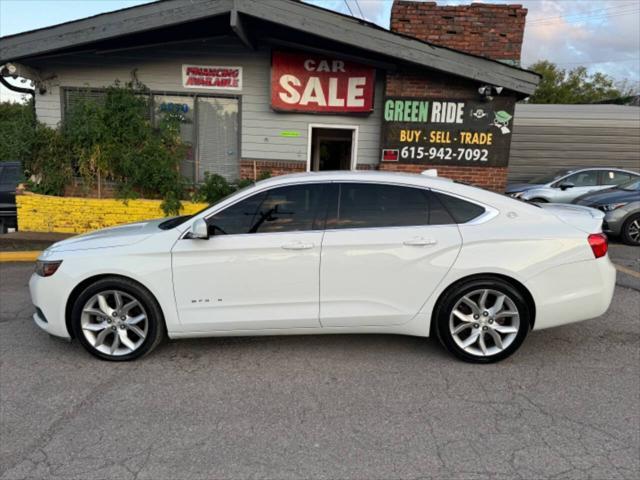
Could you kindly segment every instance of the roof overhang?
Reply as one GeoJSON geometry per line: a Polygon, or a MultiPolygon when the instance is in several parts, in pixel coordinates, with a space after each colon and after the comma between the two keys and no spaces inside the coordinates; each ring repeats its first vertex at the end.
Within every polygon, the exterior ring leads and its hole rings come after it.
{"type": "Polygon", "coordinates": [[[533,94],[540,77],[535,73],[496,61],[433,45],[389,31],[368,22],[294,0],[170,0],[164,0],[24,33],[0,38],[0,64],[12,61],[26,61],[30,58],[72,51],[104,42],[206,20],[224,18],[227,26],[249,49],[257,47],[253,27],[259,23],[267,23],[290,31],[295,30],[333,45],[342,45],[381,59],[382,64],[406,64],[438,71],[476,81],[506,88],[524,96],[533,94]]]}

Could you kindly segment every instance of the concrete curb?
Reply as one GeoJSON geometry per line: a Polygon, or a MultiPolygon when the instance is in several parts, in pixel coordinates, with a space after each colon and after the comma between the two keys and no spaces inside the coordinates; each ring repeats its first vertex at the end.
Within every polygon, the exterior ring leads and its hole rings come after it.
{"type": "Polygon", "coordinates": [[[7,262],[34,262],[37,258],[42,252],[40,251],[4,251],[0,253],[0,263],[7,262]]]}

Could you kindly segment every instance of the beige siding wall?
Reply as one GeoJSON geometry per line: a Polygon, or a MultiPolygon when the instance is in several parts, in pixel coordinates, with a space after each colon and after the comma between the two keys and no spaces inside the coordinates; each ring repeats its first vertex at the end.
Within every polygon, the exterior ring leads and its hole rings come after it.
{"type": "Polygon", "coordinates": [[[237,42],[231,39],[224,41],[212,41],[147,48],[101,54],[87,54],[62,57],[58,60],[48,59],[44,76],[54,76],[47,93],[36,96],[36,109],[39,120],[54,127],[61,121],[61,87],[107,87],[117,80],[124,82],[131,80],[134,68],[138,79],[153,91],[162,92],[189,92],[203,94],[236,94],[241,96],[241,156],[245,159],[263,159],[307,162],[308,125],[312,123],[354,125],[359,127],[358,163],[377,164],[380,156],[379,143],[383,96],[383,76],[379,73],[377,82],[374,113],[368,116],[353,116],[276,113],[270,109],[270,51],[266,49],[250,52],[237,42]],[[238,92],[182,88],[181,67],[182,63],[189,64],[243,66],[243,90],[238,92]],[[291,130],[300,132],[300,137],[280,137],[281,130],[291,130]]]}
{"type": "Polygon", "coordinates": [[[524,181],[546,172],[563,168],[590,166],[619,167],[640,172],[640,107],[610,105],[538,105],[518,104],[515,111],[508,180],[512,182],[524,181]]]}

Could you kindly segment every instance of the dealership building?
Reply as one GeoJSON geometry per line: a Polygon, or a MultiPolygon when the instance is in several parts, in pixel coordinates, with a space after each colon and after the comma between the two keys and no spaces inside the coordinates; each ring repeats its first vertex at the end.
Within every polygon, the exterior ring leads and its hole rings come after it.
{"type": "Polygon", "coordinates": [[[104,97],[105,88],[119,82],[139,81],[148,88],[151,101],[150,120],[156,122],[168,113],[180,114],[182,139],[191,147],[180,168],[184,176],[197,183],[206,172],[217,173],[230,180],[305,171],[371,169],[417,172],[436,167],[441,175],[501,191],[506,183],[515,103],[533,93],[540,77],[518,67],[527,10],[518,5],[473,4],[466,6],[437,6],[435,2],[393,1],[390,31],[356,18],[292,0],[168,0],[121,10],[0,39],[1,76],[21,76],[35,81],[35,106],[38,120],[53,127],[60,125],[79,99],[104,97]]]}

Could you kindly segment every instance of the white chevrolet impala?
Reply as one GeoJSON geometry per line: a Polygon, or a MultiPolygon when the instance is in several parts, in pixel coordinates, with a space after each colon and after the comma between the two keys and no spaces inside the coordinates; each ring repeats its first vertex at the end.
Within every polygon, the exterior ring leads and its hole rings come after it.
{"type": "Polygon", "coordinates": [[[607,255],[607,239],[601,232],[602,212],[570,205],[536,206],[480,189],[429,176],[374,172],[328,172],[290,175],[259,182],[190,217],[156,220],[101,230],[56,243],[42,253],[30,282],[36,324],[52,335],[77,339],[90,353],[104,360],[131,360],[148,353],[166,336],[173,338],[222,336],[340,333],[382,333],[437,337],[444,347],[462,360],[485,363],[504,359],[518,349],[529,332],[601,316],[608,309],[614,291],[615,270],[607,255]]]}

